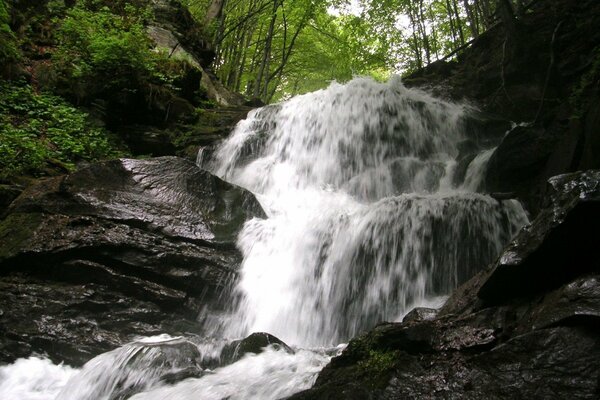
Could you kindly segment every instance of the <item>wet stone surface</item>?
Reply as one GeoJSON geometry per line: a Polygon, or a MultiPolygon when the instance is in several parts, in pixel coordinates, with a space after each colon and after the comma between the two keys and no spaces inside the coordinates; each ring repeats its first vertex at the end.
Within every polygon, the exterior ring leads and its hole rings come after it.
{"type": "Polygon", "coordinates": [[[70,175],[49,179],[29,188],[13,202],[0,226],[0,361],[9,362],[35,353],[49,356],[53,361],[79,365],[95,355],[130,341],[134,337],[168,332],[172,334],[201,333],[201,326],[195,321],[201,310],[221,308],[233,281],[241,258],[235,246],[236,235],[245,221],[255,216],[263,217],[262,209],[252,194],[222,181],[199,168],[191,162],[175,157],[164,157],[147,160],[115,160],[92,165],[70,175]]]}

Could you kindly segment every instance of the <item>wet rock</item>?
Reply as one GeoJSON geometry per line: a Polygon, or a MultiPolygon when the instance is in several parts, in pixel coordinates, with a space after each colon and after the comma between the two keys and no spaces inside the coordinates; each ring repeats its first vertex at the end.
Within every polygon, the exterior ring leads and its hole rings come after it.
{"type": "Polygon", "coordinates": [[[203,372],[200,366],[201,355],[199,349],[191,342],[181,337],[170,337],[161,335],[156,337],[130,343],[109,352],[102,354],[86,363],[78,373],[71,378],[61,393],[58,394],[57,399],[71,399],[71,393],[77,393],[78,398],[117,400],[124,400],[138,393],[156,386],[164,382],[175,383],[186,378],[203,376],[203,372]]]}
{"type": "MultiPolygon", "coordinates": [[[[402,79],[407,86],[428,86],[436,94],[456,100],[466,99],[487,114],[496,115],[496,121],[486,126],[475,122],[475,132],[501,131],[500,127],[511,121],[520,125],[510,132],[490,161],[486,176],[487,191],[515,192],[534,216],[541,210],[548,195],[545,191],[547,179],[558,174],[600,168],[600,98],[598,94],[597,46],[600,41],[600,30],[596,29],[600,21],[600,3],[594,0],[570,1],[566,0],[532,2],[530,11],[519,18],[523,40],[506,42],[502,24],[497,25],[482,34],[466,49],[457,54],[456,59],[436,62],[402,79]],[[549,68],[553,58],[557,61],[549,68]]],[[[482,148],[493,148],[496,144],[482,148]]]]}
{"type": "Polygon", "coordinates": [[[221,141],[227,138],[238,122],[246,118],[249,112],[253,108],[242,106],[237,107],[223,107],[212,109],[203,110],[198,117],[198,120],[192,124],[180,124],[172,128],[170,132],[171,139],[176,147],[176,151],[178,155],[195,161],[201,148],[205,149],[206,156],[213,151],[214,146],[218,145],[221,141]]]}
{"type": "Polygon", "coordinates": [[[277,349],[281,349],[291,354],[295,353],[289,346],[275,336],[262,332],[258,332],[250,335],[244,339],[232,342],[225,346],[221,352],[220,361],[221,365],[228,365],[233,363],[244,357],[247,353],[260,354],[266,347],[271,346],[277,349]]]}
{"type": "Polygon", "coordinates": [[[145,160],[116,160],[91,165],[70,175],[45,180],[23,192],[12,204],[5,219],[0,222],[0,287],[0,308],[15,310],[0,316],[1,359],[7,361],[36,352],[48,354],[53,360],[78,364],[94,355],[130,340],[135,335],[187,332],[200,332],[200,326],[195,321],[199,311],[221,308],[240,261],[240,255],[235,247],[236,236],[245,220],[264,214],[252,194],[222,181],[188,161],[173,157],[145,160]]]}
{"type": "Polygon", "coordinates": [[[0,217],[12,202],[13,200],[17,198],[19,194],[23,191],[22,187],[16,185],[12,185],[0,184],[0,217]]]}
{"type": "Polygon", "coordinates": [[[139,155],[164,156],[175,155],[176,149],[169,134],[165,130],[157,129],[156,127],[141,125],[128,125],[120,128],[120,135],[127,144],[133,155],[139,155]]]}
{"type": "Polygon", "coordinates": [[[430,320],[434,319],[437,315],[438,311],[437,309],[430,308],[418,307],[409,312],[403,319],[403,322],[408,322],[423,321],[430,320]]]}
{"type": "Polygon", "coordinates": [[[554,177],[550,182],[553,194],[547,205],[529,227],[525,228],[492,266],[458,288],[439,312],[418,309],[409,314],[402,323],[386,323],[351,341],[345,351],[322,370],[313,389],[294,395],[291,399],[462,399],[563,398],[586,399],[598,398],[600,364],[600,265],[594,254],[600,243],[598,206],[600,183],[600,171],[587,172],[554,177]]]}
{"type": "Polygon", "coordinates": [[[539,176],[544,173],[546,166],[550,159],[559,140],[558,135],[553,135],[544,128],[537,126],[517,126],[509,132],[490,159],[486,173],[485,186],[487,191],[494,192],[517,192],[521,198],[527,198],[532,187],[536,186],[539,176]]]}
{"type": "Polygon", "coordinates": [[[547,209],[543,210],[531,226],[523,230],[505,250],[494,266],[486,281],[479,290],[478,296],[488,304],[497,304],[515,297],[531,295],[541,291],[551,289],[577,276],[599,268],[599,262],[595,252],[600,245],[600,226],[593,221],[600,221],[600,171],[588,171],[583,173],[562,175],[551,179],[549,183],[553,191],[551,204],[547,209]]]}

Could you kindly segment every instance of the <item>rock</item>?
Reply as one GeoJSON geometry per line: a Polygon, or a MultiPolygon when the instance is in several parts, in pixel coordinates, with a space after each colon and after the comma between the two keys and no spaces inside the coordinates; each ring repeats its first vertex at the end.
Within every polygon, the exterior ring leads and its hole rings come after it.
{"type": "Polygon", "coordinates": [[[0,309],[14,307],[15,313],[0,315],[0,343],[8,343],[0,353],[4,362],[33,352],[46,353],[54,360],[78,364],[94,355],[130,340],[135,335],[163,333],[169,325],[169,333],[199,332],[200,328],[195,319],[201,309],[219,309],[235,276],[241,257],[235,246],[236,236],[245,220],[265,215],[252,194],[222,181],[188,161],[174,157],[144,160],[114,160],[91,165],[71,175],[44,180],[23,192],[11,205],[5,219],[0,222],[0,282],[4,289],[0,295],[0,309]]]}
{"type": "MultiPolygon", "coordinates": [[[[173,56],[186,60],[196,69],[200,72],[200,80],[193,90],[203,88],[209,99],[222,106],[240,106],[245,104],[245,98],[239,94],[229,91],[219,80],[211,70],[210,66],[215,56],[213,47],[203,29],[194,19],[188,10],[177,2],[169,0],[152,0],[152,6],[155,16],[155,22],[148,27],[148,35],[155,43],[159,49],[163,49],[173,56]]],[[[195,85],[196,81],[187,83],[195,85]]],[[[180,87],[185,88],[190,86],[183,85],[180,87]]]]}
{"type": "Polygon", "coordinates": [[[138,393],[156,386],[164,382],[176,383],[181,380],[192,377],[200,377],[204,373],[200,366],[201,356],[199,349],[192,343],[180,337],[166,337],[162,335],[154,338],[129,343],[119,348],[100,355],[86,363],[78,373],[70,378],[62,392],[58,394],[58,399],[70,398],[69,393],[77,393],[78,398],[117,400],[125,400],[138,393]]]}
{"type": "Polygon", "coordinates": [[[119,136],[126,142],[133,155],[150,155],[155,157],[175,155],[176,149],[169,134],[164,130],[152,126],[138,125],[128,125],[121,127],[119,136]]]}
{"type": "Polygon", "coordinates": [[[286,344],[275,336],[262,332],[258,333],[254,333],[245,338],[245,339],[234,341],[226,345],[221,352],[220,361],[221,366],[232,364],[242,358],[249,353],[260,354],[266,347],[271,346],[277,349],[281,349],[293,355],[294,351],[286,344]]]}
{"type": "Polygon", "coordinates": [[[171,141],[176,147],[177,155],[193,160],[197,159],[198,153],[200,148],[207,148],[207,153],[210,151],[230,134],[240,120],[245,119],[252,108],[243,106],[237,107],[221,107],[213,109],[202,110],[197,121],[192,124],[179,124],[173,127],[170,132],[171,141]]]}
{"type": "Polygon", "coordinates": [[[586,399],[597,398],[599,392],[600,342],[598,334],[600,325],[600,266],[593,250],[600,245],[598,205],[600,190],[600,170],[555,177],[549,181],[553,194],[546,207],[528,228],[524,229],[496,262],[459,288],[439,311],[418,309],[409,314],[402,323],[386,323],[351,341],[346,349],[321,371],[313,388],[295,395],[289,399],[462,399],[563,398],[586,399]]]}
{"type": "Polygon", "coordinates": [[[506,249],[495,264],[487,279],[478,292],[478,296],[488,304],[498,304],[518,296],[526,296],[557,287],[575,277],[600,267],[595,251],[600,245],[600,225],[593,222],[600,221],[600,171],[588,171],[583,173],[563,175],[553,178],[549,181],[553,191],[551,206],[544,210],[528,228],[524,229],[506,249]]]}
{"type": "Polygon", "coordinates": [[[430,320],[434,319],[437,315],[438,311],[437,309],[420,307],[416,307],[411,311],[403,318],[403,322],[408,322],[423,321],[430,320]]]}
{"type": "Polygon", "coordinates": [[[20,186],[9,184],[0,184],[0,217],[12,202],[13,200],[17,198],[19,194],[23,191],[23,188],[20,186]]]}
{"type": "MultiPolygon", "coordinates": [[[[517,126],[509,132],[491,157],[486,171],[485,184],[486,190],[492,192],[514,192],[529,203],[533,201],[530,192],[532,188],[537,186],[540,175],[544,175],[546,167],[560,138],[556,134],[552,134],[542,127],[534,126],[517,126]]],[[[530,209],[534,205],[529,204],[530,209]]]]}
{"type": "MultiPolygon", "coordinates": [[[[551,176],[583,170],[600,168],[600,98],[598,91],[598,57],[597,47],[600,42],[600,30],[596,29],[600,19],[600,3],[594,0],[571,1],[567,0],[537,1],[531,4],[531,11],[519,18],[523,40],[506,42],[501,23],[483,33],[467,48],[459,52],[453,60],[435,62],[403,79],[407,86],[428,86],[435,93],[444,97],[474,104],[489,117],[490,124],[482,125],[473,120],[478,132],[496,131],[491,137],[500,138],[497,134],[507,129],[506,120],[519,124],[504,140],[490,161],[485,180],[488,192],[515,192],[534,217],[541,210],[546,197],[546,182],[551,176]],[[556,61],[549,70],[552,57],[556,61]]],[[[482,147],[493,148],[496,144],[482,147]]]]}
{"type": "Polygon", "coordinates": [[[212,45],[209,39],[205,34],[202,27],[198,24],[187,8],[176,1],[170,0],[151,0],[150,5],[154,14],[154,22],[149,29],[149,36],[154,39],[160,39],[159,44],[173,48],[178,42],[181,50],[193,57],[200,67],[204,68],[209,66],[214,59],[215,53],[212,45]]]}

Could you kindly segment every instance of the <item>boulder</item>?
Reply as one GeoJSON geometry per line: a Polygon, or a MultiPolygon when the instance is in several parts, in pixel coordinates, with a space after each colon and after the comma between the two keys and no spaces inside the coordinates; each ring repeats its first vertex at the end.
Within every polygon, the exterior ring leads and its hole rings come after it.
{"type": "Polygon", "coordinates": [[[352,340],[341,355],[332,359],[319,375],[313,388],[295,395],[290,399],[461,399],[562,398],[585,399],[597,398],[599,392],[600,348],[600,265],[594,251],[600,246],[600,171],[589,171],[555,177],[549,182],[553,194],[537,218],[522,231],[491,266],[457,289],[438,312],[421,308],[409,313],[402,323],[383,323],[367,333],[352,340]]]}
{"type": "Polygon", "coordinates": [[[557,287],[570,280],[585,273],[600,269],[600,262],[595,252],[600,245],[600,200],[600,171],[588,171],[583,173],[568,174],[555,177],[549,180],[551,195],[550,206],[543,210],[531,226],[523,230],[505,250],[493,267],[486,281],[478,291],[478,296],[488,304],[498,304],[518,296],[528,296],[557,287]]]}
{"type": "Polygon", "coordinates": [[[288,345],[276,337],[270,334],[262,332],[256,332],[243,339],[234,341],[228,344],[222,349],[220,357],[220,366],[223,366],[231,364],[239,360],[249,353],[258,354],[264,351],[266,347],[271,346],[277,349],[281,349],[291,354],[295,353],[288,345]]]}
{"type": "Polygon", "coordinates": [[[137,393],[150,389],[162,383],[176,383],[184,379],[201,377],[204,373],[200,365],[202,356],[197,346],[181,337],[170,337],[163,335],[156,337],[130,343],[109,352],[100,355],[86,363],[78,373],[71,377],[61,392],[57,395],[57,400],[75,399],[91,399],[124,400],[129,398],[137,393]]]}
{"type": "Polygon", "coordinates": [[[133,335],[162,333],[168,325],[170,333],[199,332],[200,328],[195,320],[200,310],[218,309],[222,307],[241,258],[235,244],[237,234],[246,220],[265,215],[252,194],[222,181],[188,161],[173,156],[147,160],[114,160],[91,165],[69,175],[47,179],[25,190],[11,205],[4,220],[0,221],[0,309],[6,311],[0,316],[1,360],[8,361],[32,352],[46,353],[55,360],[79,364],[94,355],[130,340],[133,335]]]}

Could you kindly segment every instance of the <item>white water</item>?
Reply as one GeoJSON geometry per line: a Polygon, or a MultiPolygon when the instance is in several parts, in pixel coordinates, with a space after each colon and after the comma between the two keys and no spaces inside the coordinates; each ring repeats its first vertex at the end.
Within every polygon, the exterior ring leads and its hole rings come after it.
{"type": "Polygon", "coordinates": [[[493,259],[527,219],[519,203],[511,201],[501,203],[475,191],[482,184],[486,164],[494,150],[486,150],[476,157],[468,168],[465,181],[454,188],[451,183],[458,143],[465,138],[465,107],[438,100],[419,90],[405,88],[397,78],[384,85],[367,79],[357,79],[345,85],[334,84],[326,90],[294,98],[286,103],[257,110],[239,125],[206,166],[216,174],[256,193],[269,218],[248,222],[238,241],[245,257],[238,291],[242,299],[225,328],[226,335],[241,336],[254,331],[267,331],[291,343],[306,346],[330,346],[346,340],[384,320],[393,320],[406,312],[409,305],[422,304],[433,298],[445,295],[493,259]]]}
{"type": "MultiPolygon", "coordinates": [[[[269,218],[248,220],[238,240],[244,258],[236,291],[238,300],[223,323],[213,330],[217,337],[239,338],[256,331],[266,331],[297,347],[294,355],[271,347],[259,355],[249,355],[232,365],[202,372],[204,376],[168,385],[160,378],[185,366],[191,343],[181,338],[158,337],[136,342],[96,357],[79,370],[33,358],[0,368],[0,400],[48,400],[111,399],[127,388],[136,400],[171,399],[279,399],[311,386],[318,372],[328,362],[337,345],[380,322],[398,320],[414,306],[439,306],[450,291],[492,260],[528,218],[517,201],[499,202],[477,191],[483,185],[485,169],[494,149],[482,149],[468,167],[464,181],[453,185],[458,143],[466,138],[465,120],[468,108],[440,101],[421,91],[405,88],[397,78],[384,85],[367,79],[357,79],[345,85],[334,84],[325,90],[295,98],[285,103],[253,111],[212,156],[198,155],[205,168],[256,193],[269,218]]],[[[218,354],[221,346],[210,340],[198,346],[199,360],[218,354]]]]}

